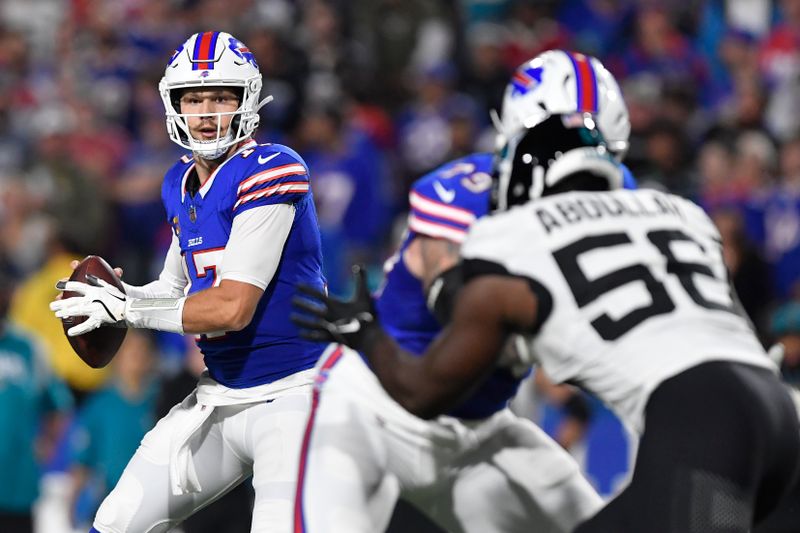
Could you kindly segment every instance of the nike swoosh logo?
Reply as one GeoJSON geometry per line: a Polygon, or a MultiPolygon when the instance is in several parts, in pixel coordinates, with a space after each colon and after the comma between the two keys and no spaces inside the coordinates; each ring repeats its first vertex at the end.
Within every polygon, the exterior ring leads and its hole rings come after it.
{"type": "Polygon", "coordinates": [[[280,155],[280,152],[265,157],[263,156],[258,156],[258,163],[261,165],[265,164],[279,155],[280,155]]]}
{"type": "Polygon", "coordinates": [[[433,187],[435,191],[442,201],[449,204],[453,202],[455,198],[456,192],[455,190],[445,188],[439,181],[434,181],[433,187]]]}

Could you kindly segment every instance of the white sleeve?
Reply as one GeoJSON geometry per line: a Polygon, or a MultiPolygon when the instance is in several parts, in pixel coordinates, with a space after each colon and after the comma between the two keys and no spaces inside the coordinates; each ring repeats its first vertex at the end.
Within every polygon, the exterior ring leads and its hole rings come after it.
{"type": "Polygon", "coordinates": [[[288,204],[275,204],[256,207],[241,213],[234,217],[231,232],[219,271],[219,280],[228,279],[248,283],[264,289],[269,285],[277,269],[283,250],[294,220],[295,206],[288,204]]]}
{"type": "Polygon", "coordinates": [[[158,279],[143,286],[134,286],[123,283],[124,288],[127,295],[133,298],[145,299],[150,298],[176,298],[184,295],[184,290],[188,282],[188,280],[183,268],[183,263],[178,238],[173,234],[171,243],[165,258],[164,267],[158,279]]]}

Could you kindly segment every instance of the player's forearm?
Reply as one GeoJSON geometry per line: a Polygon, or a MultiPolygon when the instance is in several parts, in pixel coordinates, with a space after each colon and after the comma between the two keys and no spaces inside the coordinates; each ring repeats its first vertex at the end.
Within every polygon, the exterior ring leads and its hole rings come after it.
{"type": "Polygon", "coordinates": [[[183,310],[183,325],[185,333],[195,333],[193,334],[229,331],[238,331],[246,327],[251,322],[255,309],[255,305],[250,305],[235,293],[219,287],[213,287],[195,294],[187,298],[183,310]]]}
{"type": "Polygon", "coordinates": [[[404,351],[382,328],[375,328],[366,334],[363,351],[369,361],[370,365],[383,387],[392,398],[410,413],[424,419],[432,418],[444,412],[452,406],[452,402],[445,387],[435,376],[425,368],[425,359],[404,351]]]}
{"type": "Polygon", "coordinates": [[[168,281],[162,278],[160,278],[142,286],[135,286],[123,282],[123,286],[127,295],[133,298],[143,299],[160,298],[179,298],[183,293],[183,286],[177,283],[168,281]]]}
{"type": "Polygon", "coordinates": [[[258,302],[263,294],[263,290],[251,284],[229,280],[223,280],[220,285],[196,293],[188,297],[174,298],[129,298],[125,305],[124,319],[128,326],[180,333],[202,334],[241,330],[250,323],[255,312],[258,302]]]}

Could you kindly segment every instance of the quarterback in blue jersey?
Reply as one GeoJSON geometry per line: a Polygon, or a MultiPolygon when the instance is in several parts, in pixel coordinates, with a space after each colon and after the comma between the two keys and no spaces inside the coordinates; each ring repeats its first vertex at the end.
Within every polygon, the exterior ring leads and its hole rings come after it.
{"type": "MultiPolygon", "coordinates": [[[[447,531],[479,532],[569,531],[599,509],[603,502],[580,473],[577,463],[535,425],[512,414],[507,406],[530,367],[530,357],[517,338],[510,339],[499,366],[444,416],[427,421],[410,414],[425,415],[402,401],[408,412],[390,397],[360,357],[343,348],[322,358],[315,394],[319,399],[311,415],[304,445],[296,509],[296,530],[314,533],[337,531],[336,515],[362,515],[348,531],[381,531],[399,494],[409,499],[447,531]],[[328,469],[326,458],[336,456],[340,470],[328,469]],[[350,472],[350,481],[343,483],[342,471],[350,472]]],[[[408,353],[422,355],[446,323],[447,296],[434,281],[459,261],[459,249],[474,221],[488,213],[494,154],[478,153],[450,162],[417,181],[410,191],[408,229],[396,254],[386,263],[385,278],[373,305],[387,333],[408,353]]],[[[540,102],[553,108],[572,105],[574,111],[591,104],[598,113],[610,112],[622,119],[608,128],[623,153],[628,135],[627,112],[615,81],[596,59],[552,50],[521,66],[508,88],[499,125],[499,138],[524,127],[530,109],[541,110],[540,102]],[[582,74],[597,81],[591,86],[595,98],[564,100],[563,86],[580,86],[582,74]],[[531,63],[544,70],[524,94],[516,86],[531,63]]]]}
{"type": "Polygon", "coordinates": [[[58,300],[50,306],[59,317],[88,316],[87,320],[67,332],[75,336],[107,323],[196,335],[207,367],[195,391],[148,432],[117,485],[98,510],[92,529],[104,533],[166,531],[252,475],[255,492],[253,531],[290,532],[298,451],[310,402],[313,367],[325,347],[299,338],[297,328],[288,319],[290,302],[298,282],[324,288],[319,228],[309,185],[309,169],[297,153],[284,145],[258,144],[251,138],[259,122],[258,109],[272,98],[259,101],[262,78],[254,57],[243,43],[223,31],[193,34],[171,57],[158,89],[165,105],[169,138],[190,152],[166,172],[161,196],[174,235],[159,279],[141,287],[126,285],[124,295],[99,279],[95,285],[61,281],[58,288],[76,291],[84,296],[58,300]]]}

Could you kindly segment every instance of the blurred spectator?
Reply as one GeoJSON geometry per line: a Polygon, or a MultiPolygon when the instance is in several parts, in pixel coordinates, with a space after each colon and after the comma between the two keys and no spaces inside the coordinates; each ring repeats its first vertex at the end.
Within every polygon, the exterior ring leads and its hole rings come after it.
{"type": "Polygon", "coordinates": [[[641,186],[658,188],[686,196],[692,196],[694,192],[688,171],[689,155],[687,151],[687,144],[682,127],[668,120],[660,119],[651,126],[647,136],[645,163],[636,173],[637,180],[641,186]]]}
{"type": "Polygon", "coordinates": [[[709,67],[715,69],[712,73],[706,103],[714,108],[727,103],[734,96],[736,80],[752,79],[760,76],[758,60],[758,42],[753,35],[743,30],[729,30],[722,37],[717,47],[710,56],[713,60],[709,67]]]}
{"type": "Polygon", "coordinates": [[[747,237],[741,214],[737,209],[730,207],[716,210],[711,214],[722,238],[723,258],[732,280],[739,301],[755,327],[760,339],[765,345],[768,338],[768,317],[773,299],[773,288],[770,282],[771,270],[754,245],[747,237]]]}
{"type": "Polygon", "coordinates": [[[746,218],[748,232],[763,249],[766,259],[773,265],[773,281],[777,297],[782,300],[800,297],[800,270],[798,266],[800,262],[800,137],[783,145],[780,156],[782,179],[769,194],[752,197],[747,205],[746,218]]]}
{"type": "Polygon", "coordinates": [[[706,103],[714,105],[729,94],[732,86],[731,78],[737,77],[743,69],[754,75],[758,68],[758,49],[760,40],[770,29],[775,13],[773,0],[710,0],[700,3],[697,25],[697,46],[708,65],[712,86],[711,99],[706,103]]]}
{"type": "Polygon", "coordinates": [[[698,186],[698,194],[695,200],[710,213],[718,208],[736,204],[737,196],[732,185],[733,175],[733,152],[726,144],[716,141],[708,141],[700,148],[696,162],[697,166],[698,186]]]}
{"type": "MultiPolygon", "coordinates": [[[[80,118],[71,107],[54,104],[37,111],[33,124],[37,133],[37,157],[26,176],[27,191],[32,201],[38,204],[43,213],[47,213],[60,234],[67,238],[79,249],[102,253],[104,245],[107,241],[108,215],[107,203],[100,185],[87,171],[90,167],[110,172],[109,155],[102,144],[94,144],[103,134],[90,139],[80,118]],[[78,135],[79,124],[84,134],[78,135]]],[[[83,112],[92,113],[87,108],[83,112]]]]}
{"type": "Polygon", "coordinates": [[[511,75],[511,70],[504,60],[502,49],[504,28],[498,25],[485,23],[471,27],[467,37],[469,48],[469,54],[462,85],[466,93],[473,99],[480,109],[500,111],[505,87],[511,75]]]}
{"type": "Polygon", "coordinates": [[[800,0],[780,0],[782,18],[762,43],[760,54],[761,72],[771,88],[769,96],[768,124],[770,131],[780,139],[787,139],[800,133],[795,117],[800,113],[800,50],[797,45],[800,38],[800,0]]]}
{"type": "Polygon", "coordinates": [[[366,54],[373,73],[371,81],[371,91],[373,99],[391,111],[395,111],[407,99],[408,89],[406,82],[407,73],[413,70],[415,58],[425,58],[426,62],[438,63],[446,60],[451,40],[449,28],[440,22],[438,16],[445,3],[416,0],[355,0],[348,3],[352,19],[353,35],[359,47],[366,54]],[[430,37],[426,40],[419,39],[424,33],[430,37]]]}
{"type": "Polygon", "coordinates": [[[648,73],[643,73],[631,77],[622,82],[623,96],[628,108],[631,125],[631,135],[629,148],[625,162],[635,176],[647,163],[647,152],[646,139],[647,133],[659,118],[660,107],[662,103],[662,83],[655,75],[648,73]]]}
{"type": "Polygon", "coordinates": [[[733,186],[744,197],[760,197],[773,185],[773,176],[777,169],[778,155],[774,144],[768,136],[758,131],[746,131],[739,136],[736,142],[734,150],[733,186]]]}
{"type": "Polygon", "coordinates": [[[0,279],[0,423],[5,429],[0,437],[0,471],[2,475],[0,486],[0,530],[4,533],[34,533],[32,510],[39,491],[40,466],[53,456],[56,442],[62,433],[66,414],[71,406],[71,398],[65,386],[51,375],[47,358],[39,344],[34,339],[18,330],[6,318],[12,289],[9,279],[4,274],[0,279]]]}
{"type": "Polygon", "coordinates": [[[618,57],[617,61],[611,63],[611,71],[620,76],[628,76],[647,72],[656,76],[664,83],[675,85],[681,85],[698,90],[705,89],[707,78],[707,69],[700,56],[695,52],[687,38],[678,31],[668,10],[662,6],[641,4],[634,20],[635,27],[633,41],[618,57]]]}
{"type": "Polygon", "coordinates": [[[72,260],[79,260],[84,257],[77,253],[73,244],[55,233],[49,239],[47,249],[47,258],[43,266],[20,285],[13,300],[10,313],[11,318],[22,327],[35,334],[46,347],[50,365],[54,373],[68,385],[79,403],[86,394],[100,387],[106,379],[107,369],[92,369],[75,354],[67,339],[60,320],[51,313],[44,312],[59,293],[55,288],[55,284],[58,280],[69,276],[72,271],[71,264],[72,260]]]}
{"type": "Polygon", "coordinates": [[[466,27],[471,28],[474,24],[487,23],[493,23],[502,22],[507,16],[513,0],[460,0],[461,8],[463,15],[463,21],[466,27]]]}
{"type": "Polygon", "coordinates": [[[732,144],[743,131],[756,131],[766,134],[766,128],[764,124],[764,116],[766,101],[765,88],[758,78],[742,76],[735,79],[733,96],[721,104],[717,114],[716,122],[709,122],[709,130],[705,136],[709,139],[719,140],[732,144]]]}
{"type": "Polygon", "coordinates": [[[784,379],[794,386],[800,387],[800,302],[795,301],[786,304],[778,308],[773,314],[770,326],[770,332],[774,341],[783,345],[784,349],[784,355],[781,364],[781,373],[784,379]]]}
{"type": "Polygon", "coordinates": [[[108,195],[115,209],[117,224],[110,256],[115,264],[125,265],[126,281],[134,285],[146,284],[159,274],[162,264],[154,273],[151,267],[155,257],[160,261],[162,256],[158,256],[157,239],[160,231],[167,230],[166,216],[161,200],[163,169],[171,167],[183,153],[163,133],[164,125],[163,116],[150,112],[140,114],[138,130],[142,134],[125,163],[118,178],[110,181],[108,195]]]}
{"type": "Polygon", "coordinates": [[[571,32],[572,48],[597,57],[605,57],[618,51],[622,48],[625,31],[625,26],[630,24],[630,19],[633,14],[632,3],[628,0],[567,0],[560,3],[558,11],[558,21],[571,32]]]}
{"type": "Polygon", "coordinates": [[[529,0],[514,0],[506,23],[508,29],[506,43],[503,53],[508,68],[513,71],[519,65],[546,50],[558,48],[568,48],[569,38],[567,31],[559,22],[552,17],[552,3],[548,2],[529,0]]]}
{"type": "Polygon", "coordinates": [[[79,525],[93,517],[101,501],[116,484],[129,460],[133,455],[143,437],[153,426],[158,389],[153,365],[155,356],[151,339],[146,331],[130,329],[123,344],[111,363],[113,379],[105,388],[90,395],[78,413],[77,423],[71,439],[71,443],[74,459],[71,471],[73,483],[72,498],[75,521],[79,525]]]}
{"type": "Polygon", "coordinates": [[[309,68],[307,57],[291,38],[291,32],[267,28],[254,28],[243,37],[254,56],[258,58],[260,70],[264,73],[263,79],[262,98],[267,95],[272,95],[275,99],[261,110],[262,122],[256,135],[267,139],[280,139],[279,134],[293,131],[297,124],[301,115],[305,96],[304,87],[309,68]]]}
{"type": "MultiPolygon", "coordinates": [[[[794,301],[782,306],[775,310],[771,320],[770,331],[773,341],[782,345],[783,351],[780,367],[781,375],[785,382],[793,388],[795,401],[800,410],[800,404],[797,404],[800,385],[800,302],[794,301]]],[[[758,527],[754,528],[753,533],[793,533],[797,528],[800,518],[800,479],[797,479],[793,490],[784,496],[780,504],[758,527]]]]}
{"type": "Polygon", "coordinates": [[[354,130],[344,124],[342,112],[338,106],[309,108],[304,118],[302,130],[302,155],[311,169],[311,180],[322,234],[325,271],[331,292],[342,294],[350,282],[349,266],[354,262],[376,263],[381,261],[380,253],[392,212],[386,192],[390,186],[381,154],[363,133],[354,130]]]}
{"type": "Polygon", "coordinates": [[[405,170],[404,175],[407,186],[419,177],[446,161],[451,150],[453,141],[449,121],[456,116],[467,117],[471,114],[473,120],[477,120],[477,110],[473,101],[466,95],[455,90],[456,72],[453,64],[448,63],[430,67],[420,73],[417,79],[416,96],[411,102],[397,117],[399,132],[400,152],[405,170]]]}
{"type": "MultiPolygon", "coordinates": [[[[305,90],[309,103],[316,105],[343,101],[344,97],[344,89],[342,85],[342,77],[348,74],[355,75],[354,64],[358,62],[357,54],[359,49],[351,47],[342,30],[339,14],[332,4],[325,0],[312,0],[303,3],[302,15],[303,23],[301,27],[304,31],[301,35],[309,62],[309,70],[305,78],[305,90]]],[[[361,63],[365,62],[362,57],[361,63]]]]}

